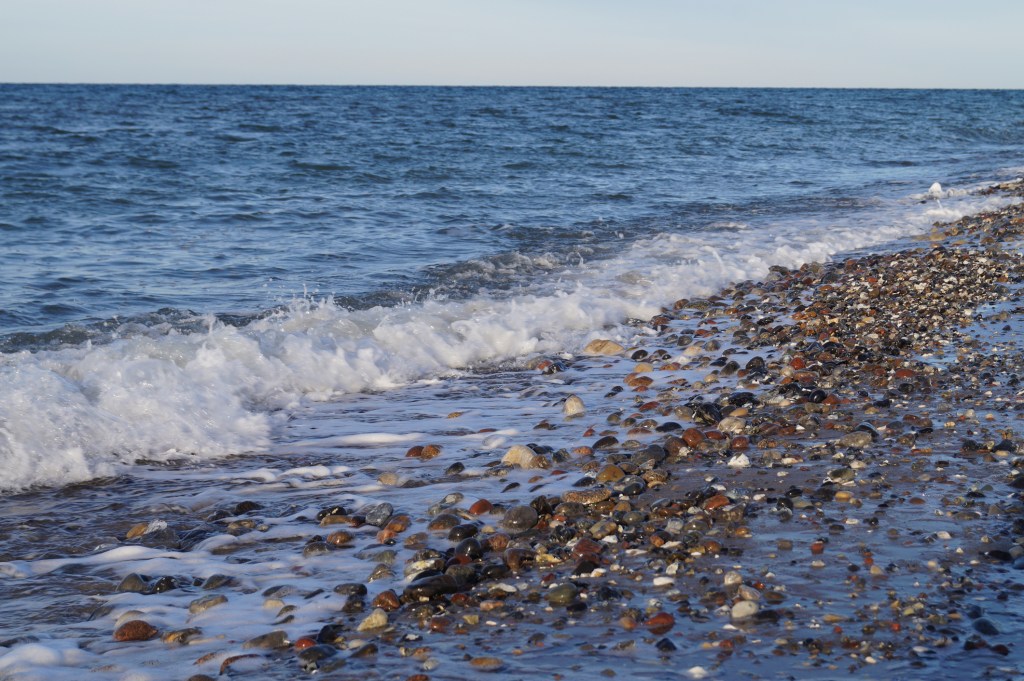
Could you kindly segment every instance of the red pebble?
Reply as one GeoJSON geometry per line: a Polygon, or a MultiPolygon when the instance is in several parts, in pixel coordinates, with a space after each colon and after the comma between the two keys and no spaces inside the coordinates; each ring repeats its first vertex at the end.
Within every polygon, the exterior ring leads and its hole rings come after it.
{"type": "Polygon", "coordinates": [[[293,646],[295,651],[300,651],[313,646],[317,645],[316,641],[312,638],[308,637],[301,637],[294,642],[293,646]]]}
{"type": "Polygon", "coordinates": [[[669,613],[662,611],[647,619],[643,624],[652,634],[661,635],[666,633],[673,628],[675,621],[674,617],[669,613]]]}

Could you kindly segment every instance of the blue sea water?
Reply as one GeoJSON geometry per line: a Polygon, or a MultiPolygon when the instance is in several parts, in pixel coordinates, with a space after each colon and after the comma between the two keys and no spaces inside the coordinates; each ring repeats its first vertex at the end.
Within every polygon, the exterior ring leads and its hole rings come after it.
{"type": "Polygon", "coordinates": [[[547,352],[572,351],[594,335],[627,335],[629,318],[648,316],[679,297],[708,294],[732,280],[762,276],[772,264],[794,265],[924,232],[932,223],[999,204],[973,190],[1021,174],[1024,163],[1024,91],[116,86],[82,85],[1,85],[0,90],[0,465],[0,489],[83,481],[141,460],[220,456],[264,449],[274,440],[276,418],[301,404],[367,390],[381,390],[547,352]]]}

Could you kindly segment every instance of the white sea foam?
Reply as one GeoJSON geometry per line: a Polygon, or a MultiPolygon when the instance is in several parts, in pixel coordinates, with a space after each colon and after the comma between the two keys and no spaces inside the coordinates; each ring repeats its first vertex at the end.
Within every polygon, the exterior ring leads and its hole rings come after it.
{"type": "MultiPolygon", "coordinates": [[[[1007,204],[1005,198],[970,195],[955,189],[942,189],[942,203],[930,192],[920,195],[931,200],[909,202],[880,209],[844,225],[795,222],[737,231],[658,235],[632,244],[616,257],[560,272],[557,279],[525,283],[520,294],[500,300],[483,295],[460,301],[427,300],[403,306],[350,311],[327,302],[299,301],[286,310],[241,328],[211,322],[207,332],[126,338],[103,345],[0,355],[0,489],[17,489],[39,484],[64,484],[116,473],[140,459],[211,458],[267,448],[277,420],[306,401],[329,400],[345,393],[388,389],[461,369],[528,355],[574,350],[599,335],[626,341],[634,331],[621,324],[628,318],[648,318],[677,298],[709,294],[733,280],[763,277],[771,264],[795,266],[927,230],[932,223],[1007,204]]],[[[370,446],[414,437],[377,434],[338,444],[370,446]]]]}

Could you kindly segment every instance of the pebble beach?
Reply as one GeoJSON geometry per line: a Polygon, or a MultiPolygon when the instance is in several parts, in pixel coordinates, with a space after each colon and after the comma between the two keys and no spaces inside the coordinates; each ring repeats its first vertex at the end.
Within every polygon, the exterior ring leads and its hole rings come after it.
{"type": "Polygon", "coordinates": [[[1024,498],[1024,364],[1022,360],[1024,185],[1019,181],[983,190],[1017,200],[1006,208],[971,216],[877,250],[791,268],[776,266],[765,280],[736,282],[709,297],[679,299],[651,319],[630,320],[636,335],[474,372],[453,381],[424,381],[393,394],[368,392],[308,407],[290,417],[283,445],[271,453],[222,461],[215,476],[201,466],[154,464],[149,474],[11,495],[0,505],[0,531],[13,549],[0,555],[0,599],[24,630],[7,630],[0,641],[0,678],[190,679],[263,678],[461,679],[489,672],[502,679],[640,678],[744,679],[927,678],[939,674],[1010,680],[1024,675],[1024,498]]]}

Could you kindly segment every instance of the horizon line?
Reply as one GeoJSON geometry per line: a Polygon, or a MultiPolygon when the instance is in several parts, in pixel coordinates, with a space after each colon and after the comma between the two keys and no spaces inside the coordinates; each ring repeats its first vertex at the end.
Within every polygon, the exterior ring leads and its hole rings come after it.
{"type": "Polygon", "coordinates": [[[357,87],[380,88],[469,88],[492,89],[644,89],[681,90],[685,89],[728,90],[772,89],[777,90],[937,90],[960,91],[1021,91],[1024,87],[1002,86],[926,86],[816,85],[632,85],[610,84],[595,85],[577,84],[469,84],[375,83],[253,82],[123,81],[10,81],[0,80],[0,86],[125,86],[224,87],[326,87],[353,88],[357,87]]]}

